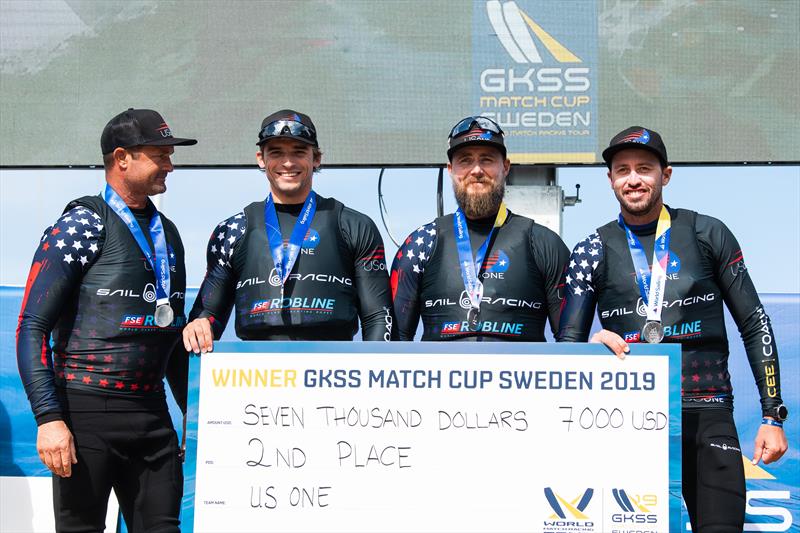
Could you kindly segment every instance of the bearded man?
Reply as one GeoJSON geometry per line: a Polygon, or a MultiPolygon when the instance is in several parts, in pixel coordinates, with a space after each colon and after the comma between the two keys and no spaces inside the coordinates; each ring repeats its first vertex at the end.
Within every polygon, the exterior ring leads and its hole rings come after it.
{"type": "Polygon", "coordinates": [[[512,213],[504,204],[505,181],[510,169],[502,129],[493,121],[483,116],[470,116],[459,121],[449,133],[448,167],[459,209],[454,213],[444,216],[418,228],[406,239],[394,259],[391,274],[391,284],[396,320],[396,330],[400,340],[413,340],[421,316],[423,323],[422,340],[519,341],[545,341],[544,328],[548,317],[552,332],[557,332],[560,303],[558,284],[570,253],[557,234],[528,218],[512,213]]]}

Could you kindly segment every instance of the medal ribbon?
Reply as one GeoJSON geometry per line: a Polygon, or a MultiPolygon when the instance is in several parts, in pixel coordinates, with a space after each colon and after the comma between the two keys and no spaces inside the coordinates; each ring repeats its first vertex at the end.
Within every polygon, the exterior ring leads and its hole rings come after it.
{"type": "Polygon", "coordinates": [[[471,245],[465,216],[461,208],[457,209],[454,215],[454,230],[461,274],[465,289],[470,298],[472,308],[479,309],[482,295],[482,285],[478,277],[478,273],[482,265],[494,232],[497,228],[503,225],[507,218],[507,209],[503,201],[500,206],[491,231],[473,259],[471,245]]]}
{"type": "Polygon", "coordinates": [[[109,184],[106,184],[103,194],[103,198],[110,207],[125,223],[141,250],[152,267],[156,280],[156,306],[169,305],[170,283],[170,273],[165,235],[163,227],[158,211],[154,209],[148,228],[152,241],[155,253],[154,255],[139,224],[131,211],[124,201],[109,184]]]}
{"type": "Polygon", "coordinates": [[[652,263],[652,272],[648,265],[646,255],[640,242],[636,236],[625,223],[620,213],[619,224],[625,229],[628,244],[636,275],[637,282],[642,298],[647,310],[647,319],[660,322],[666,282],[666,274],[669,257],[669,248],[671,225],[670,215],[666,208],[662,206],[657,225],[652,263]]]}
{"type": "Polygon", "coordinates": [[[266,231],[270,250],[277,274],[281,281],[281,287],[283,287],[290,274],[299,255],[301,246],[315,214],[317,202],[316,195],[312,189],[305,202],[292,231],[287,248],[284,247],[279,223],[271,193],[266,198],[264,211],[266,231]]]}

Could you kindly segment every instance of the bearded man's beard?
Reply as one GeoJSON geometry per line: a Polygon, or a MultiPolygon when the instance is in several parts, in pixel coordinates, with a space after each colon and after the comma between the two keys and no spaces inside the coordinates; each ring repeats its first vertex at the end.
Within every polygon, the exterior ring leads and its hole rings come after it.
{"type": "Polygon", "coordinates": [[[461,183],[462,184],[454,183],[454,194],[458,204],[468,219],[476,219],[485,218],[496,214],[504,197],[505,187],[504,180],[499,183],[494,183],[492,187],[489,191],[482,193],[467,193],[467,184],[461,183]]]}

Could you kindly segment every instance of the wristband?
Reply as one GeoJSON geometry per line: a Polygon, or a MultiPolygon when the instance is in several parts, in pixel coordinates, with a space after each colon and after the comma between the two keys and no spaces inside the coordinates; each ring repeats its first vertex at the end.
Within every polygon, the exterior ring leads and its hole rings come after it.
{"type": "Polygon", "coordinates": [[[766,425],[775,426],[781,428],[783,427],[783,423],[772,419],[770,418],[762,418],[762,422],[761,420],[762,425],[766,425]]]}

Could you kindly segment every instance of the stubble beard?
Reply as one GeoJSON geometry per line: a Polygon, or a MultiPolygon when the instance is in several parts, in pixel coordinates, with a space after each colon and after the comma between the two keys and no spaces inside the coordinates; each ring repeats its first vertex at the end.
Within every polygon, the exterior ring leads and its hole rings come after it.
{"type": "Polygon", "coordinates": [[[661,192],[650,189],[647,201],[642,203],[633,203],[629,201],[620,193],[616,193],[617,198],[624,211],[631,215],[639,217],[645,216],[651,213],[661,200],[661,192]]]}
{"type": "Polygon", "coordinates": [[[494,184],[490,190],[484,193],[468,193],[466,185],[460,184],[456,184],[454,188],[454,194],[458,204],[468,219],[478,219],[488,217],[497,213],[504,197],[505,185],[504,181],[499,183],[494,184]]]}

